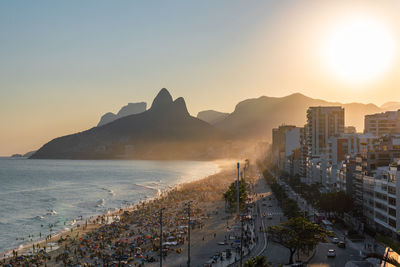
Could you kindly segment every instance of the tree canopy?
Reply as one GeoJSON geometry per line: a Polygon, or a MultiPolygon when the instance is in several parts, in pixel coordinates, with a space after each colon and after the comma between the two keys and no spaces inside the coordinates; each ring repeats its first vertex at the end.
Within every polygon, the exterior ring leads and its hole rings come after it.
{"type": "Polygon", "coordinates": [[[281,224],[276,226],[269,226],[268,231],[269,237],[272,241],[281,245],[286,248],[290,251],[290,255],[289,264],[293,264],[293,257],[296,251],[300,250],[305,251],[314,249],[319,242],[326,240],[327,231],[322,228],[318,225],[311,222],[302,217],[298,217],[296,218],[292,218],[281,224]]]}
{"type": "Polygon", "coordinates": [[[264,256],[256,256],[255,258],[253,257],[248,260],[244,263],[244,267],[266,267],[270,266],[267,262],[267,258],[264,256]]]}
{"type": "MultiPolygon", "coordinates": [[[[228,204],[230,211],[234,211],[236,207],[237,195],[237,183],[235,180],[229,187],[227,191],[223,194],[224,199],[228,204]]],[[[241,211],[245,206],[245,203],[247,199],[247,185],[245,179],[241,179],[239,182],[239,197],[240,207],[241,211]]]]}
{"type": "Polygon", "coordinates": [[[340,192],[332,192],[321,194],[318,200],[318,207],[322,210],[329,213],[333,213],[336,215],[342,215],[347,212],[351,211],[353,207],[353,202],[352,198],[342,191],[338,191],[340,192]]]}

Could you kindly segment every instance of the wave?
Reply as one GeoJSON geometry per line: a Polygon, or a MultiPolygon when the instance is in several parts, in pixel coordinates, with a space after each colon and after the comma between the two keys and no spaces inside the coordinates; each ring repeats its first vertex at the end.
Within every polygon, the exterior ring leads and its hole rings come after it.
{"type": "Polygon", "coordinates": [[[45,203],[51,202],[55,202],[58,200],[56,198],[52,197],[48,198],[43,198],[38,201],[42,202],[46,202],[45,203]]]}
{"type": "Polygon", "coordinates": [[[159,188],[155,188],[153,187],[148,185],[138,184],[133,184],[137,187],[144,188],[144,189],[153,191],[157,191],[158,189],[159,188]]]}
{"type": "Polygon", "coordinates": [[[58,213],[54,210],[52,210],[48,212],[47,211],[46,215],[55,215],[58,213]]]}
{"type": "Polygon", "coordinates": [[[96,207],[104,207],[105,203],[105,200],[103,199],[100,200],[96,202],[96,207]]]}
{"type": "Polygon", "coordinates": [[[107,191],[110,195],[115,196],[116,195],[114,191],[112,189],[104,188],[105,187],[101,188],[102,190],[107,191]]]}

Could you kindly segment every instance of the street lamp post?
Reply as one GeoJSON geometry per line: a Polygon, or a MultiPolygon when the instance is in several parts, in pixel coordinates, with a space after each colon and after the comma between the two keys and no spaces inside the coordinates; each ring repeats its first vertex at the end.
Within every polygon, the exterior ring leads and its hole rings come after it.
{"type": "Polygon", "coordinates": [[[191,254],[190,250],[191,244],[190,244],[191,222],[191,205],[192,201],[190,201],[184,204],[187,205],[188,221],[188,255],[187,266],[190,267],[191,259],[190,254],[191,254]]]}
{"type": "Polygon", "coordinates": [[[162,267],[163,252],[162,239],[163,230],[162,229],[163,224],[162,220],[163,210],[166,208],[161,208],[160,211],[160,267],[162,267]]]}
{"type": "Polygon", "coordinates": [[[239,188],[239,178],[240,168],[240,164],[238,161],[237,166],[237,215],[240,215],[240,203],[239,188]]]}
{"type": "Polygon", "coordinates": [[[243,216],[245,215],[242,215],[240,216],[241,220],[241,235],[240,250],[240,267],[242,267],[243,255],[243,224],[244,226],[243,221],[243,216]]]}

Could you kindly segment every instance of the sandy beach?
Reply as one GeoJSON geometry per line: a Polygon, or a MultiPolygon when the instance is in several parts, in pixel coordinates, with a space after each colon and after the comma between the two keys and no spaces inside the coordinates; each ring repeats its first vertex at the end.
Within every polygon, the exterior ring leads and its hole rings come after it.
{"type": "MultiPolygon", "coordinates": [[[[18,262],[33,262],[37,265],[48,266],[63,266],[67,264],[86,266],[99,266],[120,264],[134,266],[141,264],[148,266],[158,266],[160,237],[159,232],[160,219],[159,212],[163,207],[163,222],[164,266],[182,266],[186,264],[187,256],[187,203],[191,202],[191,252],[193,266],[202,266],[213,254],[213,250],[216,245],[215,240],[223,236],[227,228],[234,224],[233,217],[225,213],[223,194],[229,186],[237,177],[236,161],[217,161],[221,172],[196,181],[181,184],[165,192],[158,197],[129,208],[98,216],[87,223],[82,221],[72,230],[54,236],[35,245],[35,254],[39,257],[20,257],[18,262]],[[45,247],[47,252],[43,252],[45,247]]],[[[32,249],[32,245],[26,246],[17,252],[19,256],[32,249]]],[[[3,265],[10,261],[3,259],[3,265]]]]}

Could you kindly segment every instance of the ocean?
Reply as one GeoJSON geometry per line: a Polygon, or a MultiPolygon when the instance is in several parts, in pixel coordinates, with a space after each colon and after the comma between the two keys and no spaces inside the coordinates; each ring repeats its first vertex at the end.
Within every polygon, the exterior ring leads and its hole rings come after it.
{"type": "Polygon", "coordinates": [[[186,181],[191,181],[219,172],[219,167],[215,162],[192,161],[150,161],[108,160],[34,160],[22,159],[0,158],[0,258],[7,250],[20,247],[31,239],[36,240],[43,239],[46,235],[64,230],[73,226],[81,216],[85,219],[91,216],[104,213],[108,210],[127,206],[157,195],[160,191],[186,181]]]}

